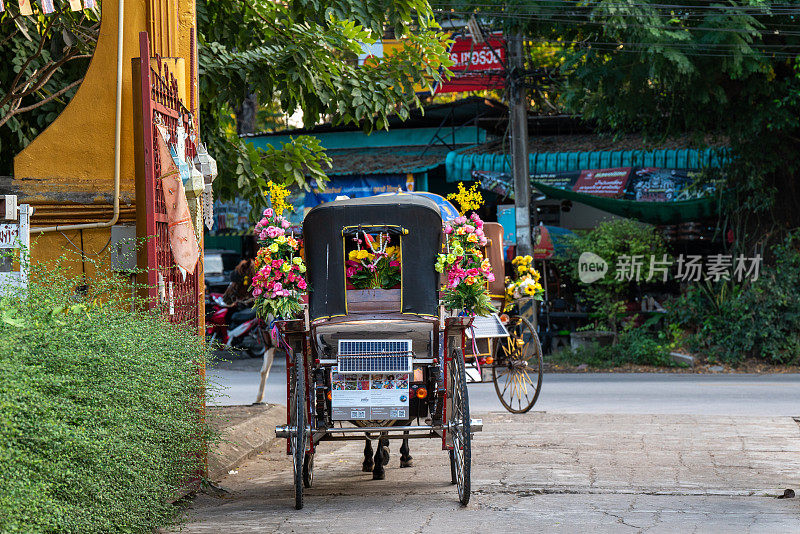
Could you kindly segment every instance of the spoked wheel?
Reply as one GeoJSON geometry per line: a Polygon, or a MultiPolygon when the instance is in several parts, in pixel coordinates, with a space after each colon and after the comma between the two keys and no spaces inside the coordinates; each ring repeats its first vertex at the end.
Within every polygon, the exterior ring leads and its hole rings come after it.
{"type": "Polygon", "coordinates": [[[533,407],[539,396],[542,380],[542,370],[543,364],[541,346],[535,330],[527,319],[517,316],[511,318],[506,326],[509,333],[509,338],[501,338],[497,340],[492,371],[494,385],[500,401],[507,410],[513,413],[525,413],[533,407]]]}
{"type": "Polygon", "coordinates": [[[303,498],[306,434],[305,415],[305,390],[303,364],[303,353],[297,353],[292,373],[294,388],[294,393],[291,398],[292,404],[290,413],[292,417],[290,433],[290,443],[292,452],[295,490],[295,508],[299,510],[303,508],[303,498]]]}
{"type": "Polygon", "coordinates": [[[314,453],[306,454],[303,469],[303,483],[305,488],[311,488],[313,483],[314,453]]]}
{"type": "Polygon", "coordinates": [[[448,375],[449,390],[452,398],[448,420],[448,426],[452,441],[453,448],[450,452],[451,464],[451,474],[456,483],[461,504],[466,506],[470,498],[471,444],[471,432],[468,395],[463,352],[458,349],[453,351],[453,356],[449,364],[448,375]]]}

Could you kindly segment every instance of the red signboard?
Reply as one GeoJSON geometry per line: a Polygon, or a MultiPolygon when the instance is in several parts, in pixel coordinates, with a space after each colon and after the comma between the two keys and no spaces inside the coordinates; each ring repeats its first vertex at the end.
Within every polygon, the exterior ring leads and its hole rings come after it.
{"type": "Polygon", "coordinates": [[[546,226],[540,225],[534,227],[533,259],[538,260],[551,259],[554,254],[554,246],[548,230],[546,226]]]}
{"type": "Polygon", "coordinates": [[[622,168],[600,169],[582,170],[579,177],[572,189],[576,192],[597,196],[616,198],[622,197],[631,174],[632,168],[628,167],[622,168]]]}
{"type": "Polygon", "coordinates": [[[449,68],[453,74],[450,79],[436,85],[435,93],[463,92],[492,89],[502,89],[505,83],[504,66],[506,58],[506,51],[505,40],[498,35],[489,39],[484,44],[474,43],[471,37],[460,37],[455,39],[449,52],[449,57],[455,64],[449,68]]]}

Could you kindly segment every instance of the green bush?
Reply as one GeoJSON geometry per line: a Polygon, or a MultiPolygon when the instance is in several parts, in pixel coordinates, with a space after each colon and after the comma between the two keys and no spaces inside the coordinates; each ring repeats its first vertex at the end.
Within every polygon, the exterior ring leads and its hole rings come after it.
{"type": "MultiPolygon", "coordinates": [[[[577,285],[584,300],[593,307],[596,328],[607,328],[616,332],[625,310],[625,304],[640,295],[649,275],[651,255],[660,261],[667,253],[666,245],[662,236],[656,231],[655,227],[627,219],[616,219],[602,222],[587,233],[571,238],[565,254],[557,260],[560,270],[577,285]],[[609,271],[604,277],[590,284],[582,284],[578,272],[579,256],[585,252],[591,252],[601,257],[608,263],[609,271]],[[629,262],[636,256],[641,263],[640,277],[626,275],[633,273],[622,273],[618,280],[616,270],[617,264],[623,257],[627,257],[629,262]]],[[[659,274],[655,272],[655,282],[660,282],[659,274]]]]}
{"type": "Polygon", "coordinates": [[[201,415],[205,388],[197,366],[205,361],[205,349],[199,337],[148,312],[131,312],[131,289],[112,274],[96,277],[76,295],[75,287],[88,281],[71,279],[56,267],[48,272],[39,270],[28,291],[5,295],[0,303],[0,507],[0,529],[4,532],[45,532],[64,533],[147,532],[177,520],[176,507],[171,503],[182,487],[202,470],[202,451],[206,450],[210,433],[201,415]]]}
{"type": "Polygon", "coordinates": [[[668,367],[678,366],[670,357],[670,348],[669,344],[648,332],[647,327],[627,327],[619,334],[617,343],[604,347],[595,344],[587,348],[564,351],[550,357],[551,361],[572,365],[583,364],[596,368],[607,368],[623,366],[627,364],[668,367]]]}
{"type": "Polygon", "coordinates": [[[708,357],[712,361],[718,361],[735,365],[747,357],[763,359],[772,363],[791,364],[800,362],[800,251],[800,234],[793,234],[774,250],[774,262],[763,268],[758,279],[750,282],[725,281],[714,284],[707,282],[692,286],[669,306],[670,321],[692,333],[688,341],[689,348],[708,357]]]}

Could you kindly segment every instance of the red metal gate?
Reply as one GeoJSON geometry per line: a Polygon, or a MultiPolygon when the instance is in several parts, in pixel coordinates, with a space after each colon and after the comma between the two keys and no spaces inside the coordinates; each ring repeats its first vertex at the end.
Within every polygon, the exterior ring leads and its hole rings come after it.
{"type": "MultiPolygon", "coordinates": [[[[193,117],[181,100],[176,79],[156,55],[158,70],[151,67],[148,32],[140,32],[140,74],[142,109],[142,124],[144,167],[146,252],[147,264],[148,303],[151,308],[160,307],[171,322],[186,324],[200,332],[203,326],[204,284],[201,284],[201,260],[194,271],[183,277],[176,266],[169,243],[167,215],[161,181],[162,169],[157,143],[155,123],[162,123],[174,138],[177,126],[182,125],[188,133],[193,117]]],[[[195,149],[193,143],[186,143],[186,155],[189,159],[195,157],[195,149]]]]}

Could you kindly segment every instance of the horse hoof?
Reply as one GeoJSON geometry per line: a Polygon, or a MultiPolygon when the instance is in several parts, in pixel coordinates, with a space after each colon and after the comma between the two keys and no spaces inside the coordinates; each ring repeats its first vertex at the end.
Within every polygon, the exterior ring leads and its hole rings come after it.
{"type": "Polygon", "coordinates": [[[401,459],[400,463],[400,467],[403,468],[409,467],[413,467],[413,458],[409,458],[406,460],[401,459]]]}
{"type": "Polygon", "coordinates": [[[388,449],[385,449],[384,452],[382,460],[382,463],[384,466],[389,464],[390,456],[388,449]]]}
{"type": "Polygon", "coordinates": [[[385,478],[385,472],[373,472],[373,480],[384,480],[385,478]]]}
{"type": "Polygon", "coordinates": [[[365,462],[362,465],[362,471],[365,472],[372,472],[374,468],[374,464],[373,463],[369,463],[365,462]]]}

